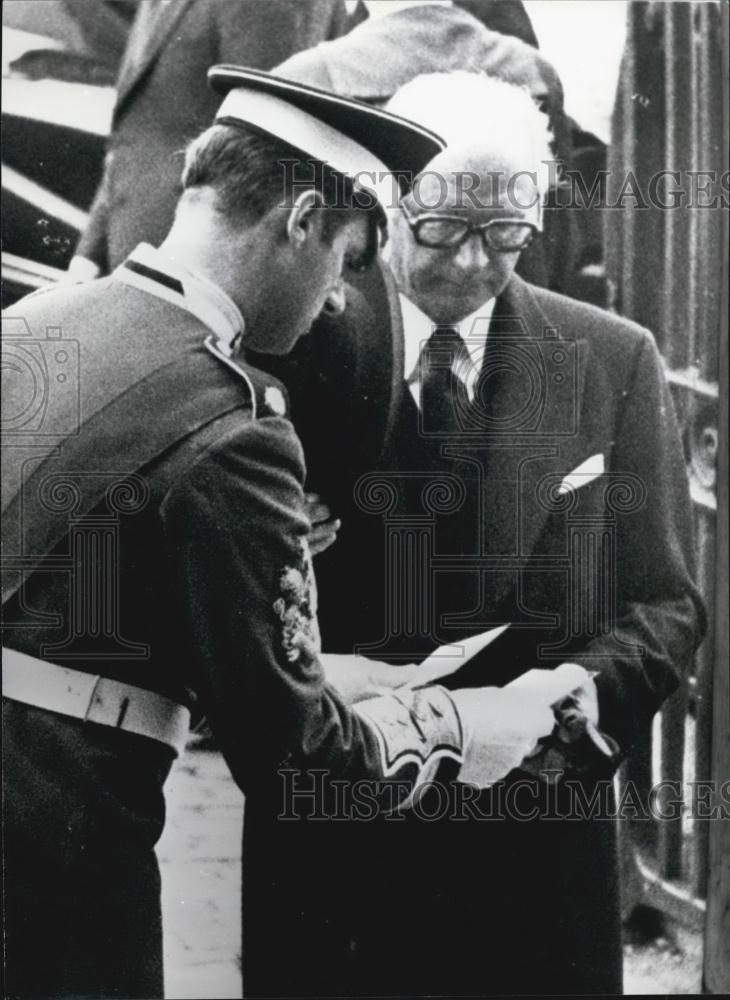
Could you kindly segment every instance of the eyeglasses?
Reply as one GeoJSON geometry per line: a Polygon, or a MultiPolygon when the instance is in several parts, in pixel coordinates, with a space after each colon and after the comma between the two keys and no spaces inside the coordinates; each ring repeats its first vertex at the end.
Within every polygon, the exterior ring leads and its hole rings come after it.
{"type": "Polygon", "coordinates": [[[409,215],[405,207],[401,204],[401,208],[418,244],[428,248],[439,249],[455,248],[461,246],[472,233],[479,233],[486,249],[499,253],[518,252],[529,246],[538,230],[536,224],[510,219],[494,219],[484,224],[474,225],[461,217],[436,214],[424,214],[415,218],[409,215]]]}

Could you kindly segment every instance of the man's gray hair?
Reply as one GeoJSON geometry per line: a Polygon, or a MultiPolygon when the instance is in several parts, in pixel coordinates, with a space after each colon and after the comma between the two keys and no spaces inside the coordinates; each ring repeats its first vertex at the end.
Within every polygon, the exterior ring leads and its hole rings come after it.
{"type": "Polygon", "coordinates": [[[485,150],[492,152],[504,151],[519,158],[523,169],[536,174],[538,188],[544,199],[552,180],[557,177],[556,159],[550,145],[553,140],[547,115],[542,112],[526,88],[482,73],[457,71],[449,73],[431,73],[418,76],[400,88],[386,105],[388,110],[415,121],[442,136],[450,148],[477,148],[483,135],[485,150]]]}

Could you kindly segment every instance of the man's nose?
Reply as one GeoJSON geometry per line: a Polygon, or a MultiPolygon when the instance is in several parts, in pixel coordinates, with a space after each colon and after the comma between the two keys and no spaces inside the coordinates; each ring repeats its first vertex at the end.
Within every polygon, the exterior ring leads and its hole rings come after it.
{"type": "Polygon", "coordinates": [[[474,271],[479,270],[487,266],[490,260],[489,254],[481,234],[477,233],[472,233],[458,248],[455,255],[455,261],[456,265],[465,271],[474,271]]]}
{"type": "Polygon", "coordinates": [[[330,315],[339,315],[344,311],[346,304],[345,283],[341,280],[327,295],[324,306],[324,312],[330,315]]]}

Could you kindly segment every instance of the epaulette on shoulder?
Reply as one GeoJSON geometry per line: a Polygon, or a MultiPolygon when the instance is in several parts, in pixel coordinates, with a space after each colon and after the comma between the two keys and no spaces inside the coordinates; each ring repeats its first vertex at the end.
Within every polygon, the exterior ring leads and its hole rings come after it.
{"type": "Polygon", "coordinates": [[[248,363],[241,356],[230,357],[223,352],[216,343],[212,336],[205,340],[205,346],[212,355],[247,383],[251,394],[253,419],[275,416],[287,417],[289,413],[289,403],[287,391],[277,379],[248,363]]]}

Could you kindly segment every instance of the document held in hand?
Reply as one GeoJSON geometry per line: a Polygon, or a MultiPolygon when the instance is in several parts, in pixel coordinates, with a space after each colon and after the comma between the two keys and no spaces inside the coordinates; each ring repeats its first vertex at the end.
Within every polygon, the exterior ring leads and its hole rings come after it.
{"type": "Polygon", "coordinates": [[[458,645],[460,652],[454,653],[457,644],[442,645],[435,650],[421,662],[417,675],[407,686],[413,688],[435,683],[458,670],[476,654],[486,648],[502,635],[509,628],[509,622],[460,641],[458,645]]]}
{"type": "MultiPolygon", "coordinates": [[[[423,660],[415,677],[403,687],[412,688],[443,682],[448,687],[459,687],[447,681],[474,656],[492,644],[511,626],[507,623],[462,640],[459,644],[463,649],[459,654],[454,654],[454,643],[439,647],[423,660]]],[[[553,669],[530,669],[503,687],[503,690],[524,695],[526,699],[532,698],[551,707],[590,679],[590,673],[578,664],[565,663],[553,669]]],[[[484,676],[485,687],[489,685],[489,672],[487,667],[484,676]]]]}
{"type": "MultiPolygon", "coordinates": [[[[541,706],[554,708],[556,723],[565,723],[564,709],[577,689],[592,685],[592,674],[579,664],[565,662],[554,668],[531,668],[505,685],[499,685],[499,693],[504,696],[502,707],[503,715],[492,719],[494,740],[491,751],[493,768],[503,777],[511,770],[509,749],[514,750],[525,735],[515,723],[523,715],[541,706]],[[499,760],[504,756],[505,768],[499,768],[499,760]]],[[[578,724],[566,743],[566,726],[561,727],[562,736],[558,734],[558,726],[547,723],[543,731],[531,731],[535,741],[531,750],[525,747],[526,755],[521,766],[531,774],[537,774],[549,764],[554,774],[561,766],[572,770],[599,769],[612,774],[621,758],[620,748],[591,722],[578,714],[578,724]]],[[[455,644],[439,647],[422,662],[415,676],[405,687],[419,687],[431,684],[440,684],[457,692],[469,671],[464,669],[476,655],[495,643],[494,655],[498,664],[501,646],[497,641],[511,626],[507,623],[461,641],[459,652],[455,653],[455,644]]],[[[481,684],[490,691],[490,670],[488,660],[479,667],[481,684]]],[[[474,672],[469,680],[474,683],[474,672]]]]}
{"type": "MultiPolygon", "coordinates": [[[[416,675],[405,687],[420,687],[430,684],[441,683],[448,687],[459,687],[458,678],[452,676],[476,655],[497,641],[511,625],[506,623],[476,635],[470,636],[459,642],[460,652],[454,653],[456,644],[441,645],[422,661],[416,675]]],[[[548,705],[554,705],[591,678],[589,672],[577,664],[565,663],[556,668],[530,669],[503,687],[505,691],[523,694],[527,697],[534,697],[548,705]]],[[[484,685],[489,686],[489,670],[486,666],[484,673],[484,685]]]]}

